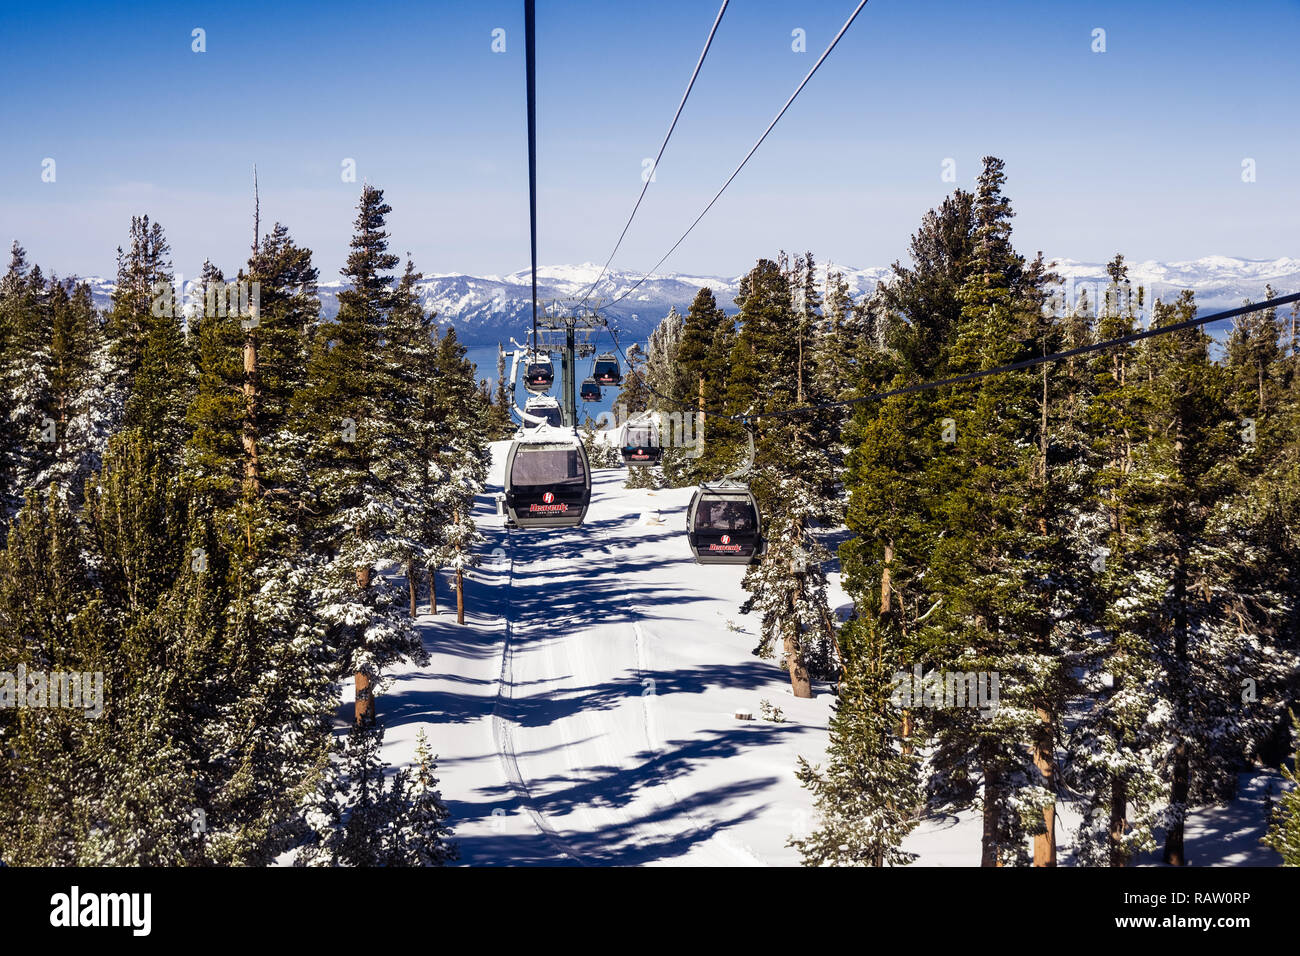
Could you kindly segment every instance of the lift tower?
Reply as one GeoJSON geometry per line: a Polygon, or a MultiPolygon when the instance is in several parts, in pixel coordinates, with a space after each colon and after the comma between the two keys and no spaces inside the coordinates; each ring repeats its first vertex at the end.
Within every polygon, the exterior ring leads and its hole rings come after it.
{"type": "Polygon", "coordinates": [[[545,318],[540,313],[537,319],[537,350],[561,354],[561,402],[565,427],[577,428],[577,359],[593,356],[596,348],[593,343],[596,332],[606,324],[594,311],[580,314],[563,310],[559,302],[554,302],[545,312],[545,318]]]}

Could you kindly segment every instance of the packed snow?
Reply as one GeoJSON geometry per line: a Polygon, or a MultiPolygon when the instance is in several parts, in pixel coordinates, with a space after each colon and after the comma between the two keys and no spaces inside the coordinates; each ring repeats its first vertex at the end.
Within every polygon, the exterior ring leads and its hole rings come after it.
{"type": "MultiPolygon", "coordinates": [[[[623,469],[594,470],[592,504],[583,527],[565,530],[507,531],[494,511],[508,442],[499,442],[486,492],[478,498],[476,515],[485,537],[481,566],[466,573],[466,625],[458,627],[451,576],[439,575],[438,615],[423,614],[418,622],[431,664],[397,668],[377,707],[387,729],[384,757],[394,767],[412,762],[417,731],[423,726],[439,758],[438,774],[465,865],[798,865],[800,856],[785,843],[816,825],[813,802],[794,777],[797,756],[823,762],[833,695],[819,683],[813,700],[794,699],[779,664],[752,656],[755,623],[739,613],[743,568],[695,566],[685,540],[685,512],[692,489],[625,490],[623,469]],[[781,710],[783,722],[762,719],[765,701],[781,710]]],[[[1281,776],[1263,771],[1242,776],[1242,798],[1228,806],[1194,810],[1186,834],[1192,864],[1277,865],[1277,855],[1261,846],[1268,790],[1281,794],[1281,776]]],[[[925,866],[978,865],[980,836],[979,814],[969,812],[926,820],[903,843],[925,866]]],[[[1068,837],[1078,818],[1062,801],[1058,829],[1062,863],[1070,864],[1068,837]]],[[[832,607],[847,604],[834,574],[832,607]]]]}

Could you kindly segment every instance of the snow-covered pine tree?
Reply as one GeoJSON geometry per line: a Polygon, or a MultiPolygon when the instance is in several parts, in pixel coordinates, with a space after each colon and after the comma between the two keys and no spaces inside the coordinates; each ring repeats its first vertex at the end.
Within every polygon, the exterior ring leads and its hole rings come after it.
{"type": "Polygon", "coordinates": [[[498,355],[496,369],[496,382],[490,401],[486,427],[489,440],[496,441],[508,439],[513,435],[515,429],[510,412],[510,400],[508,390],[506,357],[501,343],[498,343],[498,355]]]}
{"type": "Polygon", "coordinates": [[[646,366],[645,353],[636,342],[627,348],[626,360],[621,387],[613,406],[617,410],[622,410],[630,417],[651,407],[652,397],[646,385],[646,366]]]}
{"type": "Polygon", "coordinates": [[[0,285],[0,394],[5,402],[0,417],[0,476],[7,484],[0,496],[4,505],[0,518],[6,522],[23,504],[25,490],[35,486],[37,478],[53,460],[57,438],[54,421],[50,416],[50,344],[48,334],[52,292],[39,266],[28,266],[25,250],[15,241],[12,246],[10,266],[0,285]]]}
{"type": "Polygon", "coordinates": [[[403,597],[391,583],[373,573],[377,562],[403,558],[400,496],[411,455],[402,453],[406,442],[403,424],[389,415],[384,337],[395,295],[388,272],[399,260],[389,252],[385,218],[391,210],[380,190],[368,184],[362,190],[350,253],[342,274],[352,285],[340,294],[337,321],[318,324],[305,384],[294,396],[292,418],[307,475],[309,499],[304,505],[308,546],[321,571],[320,609],[332,628],[332,641],[342,654],[341,667],[355,676],[358,721],[373,715],[375,685],[383,668],[400,658],[424,659],[424,650],[403,609],[403,597]]]}
{"type": "Polygon", "coordinates": [[[36,477],[37,488],[56,483],[65,490],[69,501],[79,501],[86,481],[98,467],[109,436],[111,421],[102,401],[108,373],[106,343],[88,284],[69,281],[51,283],[50,306],[48,364],[43,376],[49,387],[49,419],[55,422],[56,438],[52,459],[45,470],[36,477]]]}
{"type": "MultiPolygon", "coordinates": [[[[242,353],[243,333],[237,316],[205,315],[198,312],[191,317],[190,333],[197,365],[197,384],[195,396],[187,411],[187,423],[191,432],[187,447],[186,467],[198,485],[211,495],[216,507],[229,508],[239,494],[243,458],[240,437],[244,403],[242,392],[244,373],[242,353]]],[[[225,280],[221,270],[206,260],[198,281],[197,292],[201,302],[215,301],[216,296],[225,294],[225,280]]]]}
{"type": "Polygon", "coordinates": [[[456,860],[458,853],[449,824],[450,813],[437,789],[436,764],[422,729],[417,736],[416,765],[409,771],[404,768],[389,777],[381,753],[385,729],[380,721],[367,721],[352,726],[345,740],[335,747],[339,758],[324,778],[309,805],[307,839],[294,858],[297,866],[438,866],[456,860]]]}
{"type": "Polygon", "coordinates": [[[841,400],[850,396],[852,381],[858,377],[854,364],[855,353],[863,343],[853,342],[853,318],[855,306],[846,280],[842,272],[828,270],[825,275],[823,296],[824,302],[822,319],[812,327],[813,364],[816,370],[815,387],[819,394],[830,396],[832,400],[841,400]]]}
{"type": "MultiPolygon", "coordinates": [[[[51,486],[44,494],[30,493],[14,523],[5,549],[0,551],[0,659],[12,674],[20,664],[31,670],[91,672],[104,669],[103,650],[95,639],[101,632],[103,609],[96,598],[91,571],[83,557],[75,520],[61,489],[51,486]]],[[[102,722],[63,708],[19,710],[7,705],[0,713],[0,820],[0,858],[12,865],[74,865],[82,859],[80,849],[88,829],[101,812],[96,754],[102,741],[102,722]]]]}
{"type": "Polygon", "coordinates": [[[401,487],[394,497],[399,506],[397,527],[399,552],[406,571],[410,617],[417,614],[419,579],[435,560],[446,516],[439,487],[444,477],[439,460],[446,437],[445,410],[438,404],[437,393],[441,371],[438,364],[439,344],[435,315],[426,312],[419,300],[417,284],[422,277],[408,256],[403,275],[397,285],[391,314],[385,331],[385,374],[389,380],[385,414],[400,430],[394,444],[395,452],[403,456],[402,467],[392,473],[401,487]]]}
{"type": "MultiPolygon", "coordinates": [[[[836,673],[835,628],[827,602],[825,564],[831,556],[812,531],[816,525],[837,520],[838,498],[837,477],[825,443],[827,415],[762,419],[764,412],[796,405],[801,389],[800,342],[791,333],[794,322],[789,274],[776,262],[764,259],[742,280],[738,297],[740,329],[731,356],[726,409],[729,415],[755,422],[756,465],[750,479],[764,515],[766,549],[759,562],[747,570],[742,584],[749,593],[741,612],[759,611],[762,626],[756,654],[778,658],[789,673],[795,697],[812,697],[812,679],[832,677],[836,673]]],[[[744,425],[719,422],[713,433],[717,441],[731,442],[731,454],[739,456],[748,445],[744,425]]]]}
{"type": "Polygon", "coordinates": [[[844,656],[844,670],[829,727],[828,764],[824,770],[800,757],[797,774],[802,784],[813,793],[819,818],[817,827],[807,838],[790,840],[788,844],[798,849],[806,866],[867,866],[906,865],[916,858],[898,846],[918,822],[922,799],[918,756],[898,742],[896,732],[901,716],[891,700],[892,676],[901,666],[896,647],[887,647],[874,619],[870,616],[850,621],[839,633],[839,646],[844,656]]]}
{"type": "Polygon", "coordinates": [[[441,475],[435,490],[442,522],[435,550],[435,563],[452,571],[457,598],[457,621],[463,625],[465,618],[464,576],[466,570],[479,565],[478,549],[484,539],[473,516],[476,499],[485,486],[491,457],[485,433],[488,411],[475,384],[473,365],[453,326],[439,342],[433,404],[442,422],[442,435],[436,463],[441,475]]]}
{"type": "MultiPolygon", "coordinates": [[[[1164,726],[1155,759],[1170,782],[1170,800],[1166,815],[1165,862],[1185,865],[1184,820],[1195,800],[1232,791],[1242,750],[1242,675],[1259,673],[1268,666],[1254,652],[1258,639],[1252,625],[1240,626],[1229,610],[1236,601],[1236,531],[1214,521],[1218,504],[1233,490],[1225,466],[1238,449],[1225,396],[1225,373],[1210,360],[1208,334],[1197,328],[1149,339],[1139,351],[1137,375],[1142,384],[1138,407],[1146,428],[1143,442],[1135,449],[1133,472],[1133,578],[1128,588],[1126,613],[1137,622],[1156,669],[1158,705],[1153,716],[1164,726]]],[[[1172,305],[1156,303],[1152,322],[1158,327],[1194,317],[1195,301],[1188,291],[1172,305]]]]}
{"type": "MultiPolygon", "coordinates": [[[[938,390],[937,411],[951,438],[928,465],[924,476],[934,494],[930,507],[936,533],[925,571],[926,584],[936,600],[917,636],[926,648],[923,664],[943,674],[999,674],[1000,690],[996,708],[928,706],[919,713],[923,729],[933,740],[929,786],[934,802],[979,806],[983,814],[982,865],[1029,862],[1027,837],[1034,836],[1034,865],[1055,865],[1056,745],[1065,701],[1072,690],[1072,648],[1078,632],[1069,619],[1071,583],[1063,570],[1072,567],[1065,526],[1069,518],[1058,499],[1065,482],[1055,482],[1049,454],[1052,383],[1041,370],[1005,374],[938,390]]],[[[951,374],[995,367],[1052,348],[1053,327],[1043,319],[1044,287],[1049,278],[1041,259],[1028,263],[1011,248],[1010,203],[1003,193],[1003,162],[987,157],[973,205],[974,228],[968,278],[957,295],[962,305],[949,346],[941,348],[951,374]]]]}
{"type": "MultiPolygon", "coordinates": [[[[1168,799],[1168,786],[1157,765],[1161,719],[1155,687],[1158,674],[1144,634],[1145,620],[1130,592],[1140,568],[1134,561],[1133,457],[1145,428],[1139,405],[1141,386],[1135,368],[1137,349],[1131,344],[1069,361],[1062,372],[1077,410],[1070,421],[1081,421],[1087,446],[1080,476],[1088,501],[1080,510],[1076,530],[1089,582],[1084,600],[1093,628],[1082,645],[1080,698],[1076,718],[1065,744],[1070,771],[1065,783],[1081,796],[1081,821],[1076,834],[1076,860],[1085,865],[1124,866],[1155,846],[1155,832],[1168,799]]],[[[1136,314],[1122,256],[1117,255],[1110,265],[1111,282],[1095,325],[1085,291],[1064,321],[1065,345],[1072,347],[1100,339],[1122,338],[1135,330],[1136,314]]]]}
{"type": "Polygon", "coordinates": [[[1300,867],[1300,721],[1293,712],[1291,716],[1292,733],[1295,748],[1292,768],[1282,767],[1283,776],[1292,786],[1275,806],[1272,820],[1264,842],[1283,856],[1283,866],[1300,867]]]}
{"type": "Polygon", "coordinates": [[[176,452],[189,436],[184,416],[195,389],[191,350],[185,341],[181,305],[172,287],[173,279],[170,250],[161,225],[145,216],[132,218],[130,251],[124,256],[119,248],[118,278],[107,326],[115,365],[113,385],[124,397],[122,427],[139,429],[149,440],[176,452]]]}
{"type": "Polygon", "coordinates": [[[402,782],[400,811],[391,822],[387,850],[388,864],[396,866],[444,866],[458,859],[459,854],[449,822],[450,812],[438,789],[437,760],[430,747],[422,727],[417,731],[415,763],[402,782]]]}
{"type": "Polygon", "coordinates": [[[677,358],[678,349],[683,335],[684,319],[674,305],[652,332],[647,341],[645,375],[646,385],[650,393],[650,407],[663,411],[673,411],[683,407],[690,392],[690,385],[677,358]]]}
{"type": "Polygon", "coordinates": [[[684,383],[681,412],[693,410],[696,416],[694,436],[700,447],[698,457],[684,458],[679,463],[681,483],[689,483],[716,471],[712,459],[715,449],[709,444],[708,419],[723,413],[726,395],[729,355],[734,342],[734,323],[717,304],[713,291],[703,286],[697,293],[684,319],[676,360],[684,383]]]}

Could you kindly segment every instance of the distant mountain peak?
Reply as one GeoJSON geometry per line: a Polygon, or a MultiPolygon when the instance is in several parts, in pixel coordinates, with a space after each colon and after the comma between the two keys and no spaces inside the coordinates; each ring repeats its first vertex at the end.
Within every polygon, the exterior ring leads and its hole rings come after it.
{"type": "MultiPolygon", "coordinates": [[[[441,324],[454,324],[466,345],[490,345],[521,333],[530,322],[531,275],[527,269],[501,276],[430,272],[417,285],[423,306],[437,313],[441,324]]],[[[1265,260],[1213,255],[1185,261],[1127,263],[1132,283],[1147,287],[1153,297],[1169,298],[1183,289],[1193,290],[1201,307],[1224,308],[1263,298],[1265,285],[1271,284],[1278,295],[1300,290],[1300,259],[1287,257],[1265,260]]],[[[730,277],[702,274],[668,273],[651,275],[627,298],[602,310],[629,338],[643,337],[673,307],[684,313],[701,286],[712,288],[722,309],[735,312],[734,299],[743,275],[730,277]]],[[[601,273],[601,264],[585,263],[538,266],[538,295],[542,302],[571,302],[581,297],[601,273]]],[[[1061,257],[1054,259],[1056,271],[1075,288],[1088,288],[1091,302],[1109,282],[1106,265],[1061,257]]],[[[819,272],[829,268],[843,274],[855,299],[868,294],[893,272],[889,266],[861,268],[822,263],[819,272]]],[[[639,273],[610,269],[589,298],[588,305],[606,304],[633,286],[643,276],[639,273]]],[[[325,315],[336,314],[338,293],[348,286],[339,278],[318,285],[325,315]]],[[[114,287],[114,280],[88,276],[97,306],[108,307],[114,287]]]]}

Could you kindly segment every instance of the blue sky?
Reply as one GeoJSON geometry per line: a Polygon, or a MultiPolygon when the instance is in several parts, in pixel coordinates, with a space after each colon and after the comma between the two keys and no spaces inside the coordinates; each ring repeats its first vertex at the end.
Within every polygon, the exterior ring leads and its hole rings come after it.
{"type": "MultiPolygon", "coordinates": [[[[279,220],[314,251],[324,279],[334,278],[346,254],[358,184],[341,181],[344,158],[389,197],[394,248],[427,272],[507,273],[528,265],[522,2],[424,3],[139,3],[130,7],[57,1],[0,8],[0,239],[19,238],[33,259],[64,274],[108,274],[132,213],[148,213],[166,227],[178,271],[194,275],[205,256],[233,273],[251,240],[251,167],[258,164],[264,225],[279,220]],[[191,52],[191,30],[205,29],[207,52],[191,52]],[[493,29],[506,29],[506,53],[491,52],[493,29]],[[54,183],[40,179],[45,158],[56,161],[54,183]]],[[[901,256],[921,215],[954,187],[939,176],[944,159],[955,159],[958,185],[969,186],[985,153],[1006,159],[1019,248],[1079,259],[1185,259],[1214,254],[1261,258],[1300,254],[1300,1],[1260,0],[1243,4],[873,0],[729,191],[664,269],[733,275],[782,248],[853,266],[883,265],[901,256]],[[1106,30],[1106,53],[1091,52],[1093,29],[1106,30]],[[1241,182],[1245,158],[1256,160],[1256,182],[1241,182]]],[[[540,244],[542,263],[604,261],[640,186],[642,159],[654,154],[716,12],[715,0],[661,0],[651,3],[538,0],[540,244]]],[[[615,268],[646,269],[667,249],[738,162],[854,6],[854,2],[733,0],[688,106],[615,268]],[[791,51],[793,29],[806,30],[808,53],[791,51]]]]}

